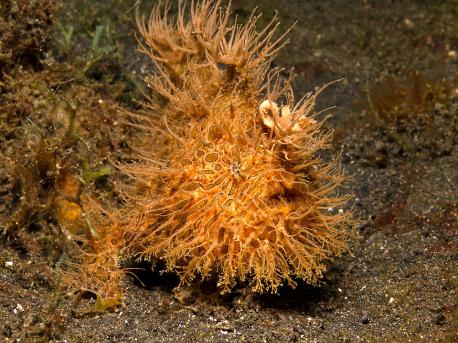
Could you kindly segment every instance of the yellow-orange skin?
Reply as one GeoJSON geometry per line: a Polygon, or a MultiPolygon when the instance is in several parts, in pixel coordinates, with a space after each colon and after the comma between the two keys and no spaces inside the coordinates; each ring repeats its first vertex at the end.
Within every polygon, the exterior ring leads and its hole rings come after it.
{"type": "Polygon", "coordinates": [[[217,272],[221,289],[226,292],[239,280],[249,278],[255,291],[274,290],[285,280],[294,285],[294,275],[312,283],[320,277],[327,259],[345,249],[345,232],[338,226],[345,217],[344,213],[329,215],[328,208],[338,206],[343,199],[326,197],[335,183],[340,181],[339,173],[333,174],[330,165],[322,165],[314,157],[316,149],[323,145],[315,127],[304,128],[302,133],[290,138],[291,142],[287,145],[252,118],[257,118],[258,102],[248,101],[241,95],[217,98],[208,116],[180,129],[181,141],[169,152],[167,164],[158,167],[147,160],[142,164],[122,166],[124,170],[150,187],[126,190],[130,197],[139,200],[131,210],[137,220],[131,219],[127,227],[140,243],[141,248],[135,247],[141,258],[154,257],[164,259],[169,269],[178,271],[184,283],[188,283],[197,275],[207,276],[217,272]]]}
{"type": "MultiPolygon", "coordinates": [[[[276,51],[283,45],[284,37],[273,41],[274,21],[258,35],[255,29],[256,18],[252,17],[245,26],[227,26],[229,11],[220,10],[220,2],[204,1],[192,6],[189,21],[180,6],[177,22],[172,22],[156,7],[147,23],[139,17],[140,30],[145,40],[144,50],[155,64],[156,72],[147,78],[148,85],[163,101],[150,101],[144,115],[131,114],[133,124],[141,128],[147,138],[141,149],[143,153],[138,163],[119,165],[120,169],[131,179],[119,188],[126,203],[115,225],[104,231],[103,237],[92,240],[91,248],[96,256],[105,251],[103,246],[111,236],[116,238],[119,259],[133,256],[139,259],[163,259],[167,269],[178,273],[183,284],[189,283],[196,277],[217,276],[221,292],[229,291],[239,281],[246,281],[256,292],[275,291],[284,282],[294,287],[297,278],[314,284],[326,269],[327,262],[347,249],[347,227],[350,222],[350,214],[339,210],[348,198],[336,196],[336,189],[343,179],[337,161],[322,162],[316,152],[328,146],[329,136],[320,129],[321,124],[312,118],[316,94],[310,94],[296,105],[289,87],[280,85],[278,69],[269,71],[269,64],[276,51]],[[281,100],[285,103],[282,112],[273,110],[281,100]],[[265,109],[266,97],[272,110],[265,109]]],[[[109,273],[103,278],[110,280],[109,273]]]]}

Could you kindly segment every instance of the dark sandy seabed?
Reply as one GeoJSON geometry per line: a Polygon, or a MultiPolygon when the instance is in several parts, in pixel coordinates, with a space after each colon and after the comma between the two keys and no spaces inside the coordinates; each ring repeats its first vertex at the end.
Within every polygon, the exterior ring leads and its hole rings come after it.
{"type": "MultiPolygon", "coordinates": [[[[298,21],[289,37],[290,43],[275,60],[275,65],[285,66],[285,77],[293,65],[296,75],[295,88],[298,95],[332,80],[345,78],[320,96],[319,109],[336,106],[326,126],[334,131],[333,150],[342,154],[356,216],[360,221],[351,253],[339,258],[324,277],[321,288],[301,284],[295,289],[281,288],[278,295],[252,295],[242,288],[226,296],[216,296],[204,285],[178,289],[176,276],[144,271],[127,280],[125,306],[106,313],[92,312],[94,298],[76,300],[59,293],[58,269],[63,258],[64,242],[53,205],[59,196],[55,175],[61,170],[71,170],[84,179],[86,189],[109,197],[112,183],[121,176],[115,170],[107,171],[108,159],[128,161],[136,131],[121,124],[115,105],[137,111],[143,85],[142,77],[151,67],[137,49],[133,1],[64,0],[47,14],[35,1],[2,0],[0,30],[2,47],[11,54],[0,54],[0,188],[0,228],[7,231],[2,237],[0,255],[0,338],[6,342],[50,341],[59,342],[458,342],[458,1],[261,1],[259,7],[263,13],[260,26],[278,9],[283,30],[298,21]],[[76,132],[87,144],[75,143],[68,133],[67,114],[76,111],[76,132]],[[3,3],[21,7],[21,15],[16,12],[3,3]]],[[[256,1],[233,0],[232,7],[242,21],[248,17],[256,1]]],[[[146,12],[152,3],[144,3],[146,12]]]]}

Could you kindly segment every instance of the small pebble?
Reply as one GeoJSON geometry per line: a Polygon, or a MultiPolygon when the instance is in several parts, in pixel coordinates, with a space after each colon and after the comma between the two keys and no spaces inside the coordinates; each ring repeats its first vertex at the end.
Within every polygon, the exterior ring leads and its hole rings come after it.
{"type": "Polygon", "coordinates": [[[411,19],[407,18],[404,21],[405,25],[410,29],[411,29],[415,28],[415,24],[411,19]]]}
{"type": "Polygon", "coordinates": [[[392,297],[391,296],[388,302],[388,304],[392,304],[393,303],[395,299],[392,297]]]}
{"type": "Polygon", "coordinates": [[[444,325],[446,323],[446,319],[444,315],[443,314],[439,314],[436,318],[435,323],[436,321],[436,324],[440,325],[444,325]]]}
{"type": "Polygon", "coordinates": [[[226,320],[219,322],[216,324],[216,328],[222,331],[226,331],[226,332],[230,331],[234,331],[234,327],[226,320]]]}

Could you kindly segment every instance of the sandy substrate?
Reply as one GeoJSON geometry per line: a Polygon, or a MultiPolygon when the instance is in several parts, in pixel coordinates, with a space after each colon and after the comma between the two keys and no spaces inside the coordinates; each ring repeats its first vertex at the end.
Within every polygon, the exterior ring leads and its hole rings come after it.
{"type": "MultiPolygon", "coordinates": [[[[205,285],[178,289],[176,276],[144,271],[126,281],[126,305],[108,313],[97,313],[91,310],[94,299],[75,299],[60,293],[58,270],[62,257],[61,238],[55,236],[56,224],[51,217],[41,214],[34,225],[28,224],[0,241],[0,334],[3,341],[106,342],[366,342],[371,341],[458,342],[458,20],[458,3],[454,1],[267,1],[259,5],[267,19],[278,8],[282,27],[286,28],[296,22],[289,44],[275,60],[275,64],[294,68],[296,74],[295,89],[299,95],[327,82],[345,78],[321,96],[319,107],[336,106],[326,126],[334,130],[333,151],[341,152],[345,170],[350,177],[348,189],[354,196],[355,217],[361,220],[351,252],[333,264],[319,288],[301,284],[295,289],[281,288],[278,295],[254,295],[241,288],[226,296],[212,295],[205,285]]],[[[116,46],[116,54],[111,52],[86,77],[84,87],[91,88],[89,106],[103,106],[97,99],[135,109],[135,99],[140,94],[133,85],[139,83],[147,65],[143,56],[136,52],[134,13],[128,4],[113,0],[110,8],[84,1],[61,8],[59,16],[65,28],[95,27],[102,22],[89,14],[106,11],[116,36],[103,44],[116,46]]],[[[2,161],[0,176],[0,223],[6,223],[18,207],[21,180],[2,161]]],[[[9,107],[0,107],[1,151],[5,161],[15,160],[23,141],[19,134],[26,122],[6,120],[9,107]]],[[[94,146],[123,158],[130,152],[125,142],[135,134],[117,128],[112,135],[97,134],[92,137],[94,146]]],[[[55,41],[44,56],[43,69],[56,59],[61,63],[79,63],[63,52],[58,29],[50,39],[55,41]]],[[[248,16],[256,1],[236,1],[232,5],[242,21],[248,16]]],[[[92,187],[105,192],[119,175],[115,172],[92,187]]],[[[82,53],[91,40],[75,34],[74,51],[82,53]]],[[[7,103],[11,89],[0,94],[0,105],[7,103]]],[[[83,91],[81,79],[78,85],[67,96],[83,91]]],[[[61,153],[55,158],[69,162],[67,155],[61,153]]],[[[38,77],[44,77],[42,71],[34,70],[38,77]]],[[[113,120],[104,118],[98,125],[113,120]]],[[[5,77],[0,85],[5,90],[5,77]]]]}

